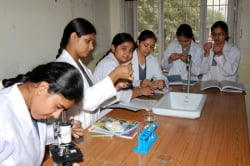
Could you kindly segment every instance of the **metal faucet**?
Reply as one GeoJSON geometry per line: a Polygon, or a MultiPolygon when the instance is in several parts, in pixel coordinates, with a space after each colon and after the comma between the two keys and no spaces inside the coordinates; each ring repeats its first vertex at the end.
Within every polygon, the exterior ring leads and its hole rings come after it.
{"type": "Polygon", "coordinates": [[[192,63],[191,59],[191,55],[187,55],[186,64],[187,69],[188,73],[187,78],[187,93],[191,92],[190,91],[190,87],[191,73],[191,67],[192,63]]]}

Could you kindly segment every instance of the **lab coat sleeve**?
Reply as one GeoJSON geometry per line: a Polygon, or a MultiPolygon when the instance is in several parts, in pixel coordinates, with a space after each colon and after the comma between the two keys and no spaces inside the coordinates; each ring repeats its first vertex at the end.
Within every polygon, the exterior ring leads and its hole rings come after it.
{"type": "Polygon", "coordinates": [[[132,97],[132,93],[133,93],[132,89],[123,89],[125,90],[121,89],[118,93],[118,100],[124,102],[130,102],[130,101],[132,97]]]}
{"type": "Polygon", "coordinates": [[[97,67],[94,72],[95,73],[93,73],[95,78],[97,82],[100,81],[106,77],[112,72],[114,68],[110,67],[112,66],[107,65],[105,68],[101,68],[97,67]]]}
{"type": "MultiPolygon", "coordinates": [[[[5,160],[13,153],[14,153],[15,149],[14,151],[15,148],[13,143],[15,142],[10,140],[9,139],[7,132],[5,135],[4,132],[1,128],[0,130],[0,163],[1,163],[5,160]]],[[[5,124],[1,124],[2,127],[5,124]]]]}
{"type": "Polygon", "coordinates": [[[152,64],[151,68],[150,66],[150,71],[154,72],[152,73],[153,77],[152,78],[154,81],[159,80],[164,80],[166,84],[168,82],[167,78],[163,75],[163,73],[161,69],[161,67],[159,63],[156,59],[156,58],[152,56],[152,59],[151,57],[150,61],[152,64]]]}
{"type": "Polygon", "coordinates": [[[0,142],[1,140],[0,145],[0,163],[3,163],[13,152],[14,154],[14,148],[15,150],[14,146],[12,146],[10,142],[4,141],[3,138],[0,138],[0,142]]]}
{"type": "Polygon", "coordinates": [[[94,111],[105,101],[112,97],[117,95],[117,92],[110,77],[107,76],[102,80],[95,84],[91,87],[88,87],[84,88],[83,108],[85,110],[90,111],[94,111]]]}
{"type": "Polygon", "coordinates": [[[231,76],[236,74],[238,70],[238,68],[240,61],[240,50],[236,47],[231,45],[229,48],[225,48],[225,50],[223,50],[223,55],[221,56],[215,56],[215,59],[219,68],[220,72],[225,76],[231,76]]]}
{"type": "MultiPolygon", "coordinates": [[[[97,81],[99,81],[103,79],[111,73],[119,64],[114,55],[110,52],[105,58],[100,61],[96,67],[94,72],[94,76],[97,81]]],[[[132,93],[126,90],[120,90],[117,95],[117,98],[115,100],[107,101],[109,102],[104,104],[111,104],[118,101],[126,101],[126,102],[130,101],[130,99],[132,95],[132,93]]]]}
{"type": "Polygon", "coordinates": [[[96,81],[100,81],[110,74],[119,64],[116,64],[119,62],[116,62],[114,57],[111,57],[114,55],[110,53],[110,54],[100,61],[96,67],[93,74],[96,80],[96,81]]]}
{"type": "Polygon", "coordinates": [[[211,58],[207,57],[203,57],[202,59],[200,71],[200,74],[207,74],[209,70],[209,59],[211,58]]]}
{"type": "Polygon", "coordinates": [[[134,88],[135,87],[139,87],[141,82],[141,80],[134,80],[133,83],[134,88]]]}
{"type": "Polygon", "coordinates": [[[176,53],[176,48],[175,50],[176,45],[176,41],[172,41],[167,48],[164,53],[163,57],[161,61],[161,65],[163,68],[168,70],[168,72],[171,67],[173,63],[169,64],[168,62],[168,58],[170,57],[173,52],[174,54],[174,50],[176,53]]]}
{"type": "Polygon", "coordinates": [[[192,51],[191,55],[192,63],[191,71],[192,75],[197,76],[200,74],[202,59],[203,55],[203,51],[202,47],[201,47],[197,45],[194,44],[196,43],[193,43],[194,47],[195,48],[191,48],[192,50],[190,51],[192,51]]]}

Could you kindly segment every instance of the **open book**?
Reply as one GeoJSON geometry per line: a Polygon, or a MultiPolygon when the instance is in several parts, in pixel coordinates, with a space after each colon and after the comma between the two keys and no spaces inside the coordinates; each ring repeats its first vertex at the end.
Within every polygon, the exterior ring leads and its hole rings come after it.
{"type": "Polygon", "coordinates": [[[132,139],[137,133],[137,129],[139,126],[139,122],[135,121],[128,120],[109,117],[105,116],[97,121],[89,127],[88,131],[91,132],[102,134],[112,135],[124,138],[132,139]]]}
{"type": "Polygon", "coordinates": [[[151,110],[153,106],[157,103],[157,100],[147,99],[133,98],[135,99],[131,99],[130,102],[121,102],[106,106],[103,108],[121,108],[133,111],[138,111],[143,109],[146,110],[151,110]]]}
{"type": "Polygon", "coordinates": [[[216,80],[211,80],[207,81],[202,81],[200,84],[200,90],[204,90],[212,88],[217,88],[221,91],[226,92],[234,92],[241,93],[245,92],[245,88],[243,84],[236,82],[231,81],[227,81],[227,80],[219,82],[216,80]]]}
{"type": "MultiPolygon", "coordinates": [[[[182,80],[181,75],[167,75],[168,83],[170,85],[187,85],[188,81],[186,80],[182,80]]],[[[190,85],[193,85],[197,83],[199,81],[191,80],[190,81],[190,85]]]]}

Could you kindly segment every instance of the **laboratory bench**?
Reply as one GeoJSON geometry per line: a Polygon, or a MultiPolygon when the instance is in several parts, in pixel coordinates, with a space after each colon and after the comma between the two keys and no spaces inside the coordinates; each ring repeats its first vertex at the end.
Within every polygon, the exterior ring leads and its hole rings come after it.
{"type": "MultiPolygon", "coordinates": [[[[191,86],[191,93],[202,93],[208,95],[200,117],[196,119],[181,118],[156,115],[156,122],[158,125],[155,133],[158,137],[147,154],[137,153],[133,151],[138,142],[137,137],[130,139],[115,137],[90,137],[94,134],[86,130],[82,141],[76,145],[80,148],[84,156],[82,161],[77,163],[82,166],[159,166],[163,165],[170,166],[249,166],[250,162],[247,117],[246,110],[245,95],[240,93],[228,93],[216,91],[199,91],[199,85],[191,86]]],[[[142,110],[137,112],[119,109],[114,109],[107,115],[114,117],[126,119],[135,120],[142,122],[146,111],[142,110]]],[[[53,165],[53,158],[47,157],[42,165],[47,166],[53,165]]],[[[172,91],[181,91],[181,86],[172,86],[172,91]]]]}

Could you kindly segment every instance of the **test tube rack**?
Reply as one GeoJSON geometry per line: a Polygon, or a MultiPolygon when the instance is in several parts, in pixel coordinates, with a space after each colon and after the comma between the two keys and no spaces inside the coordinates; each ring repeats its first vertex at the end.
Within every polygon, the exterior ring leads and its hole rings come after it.
{"type": "Polygon", "coordinates": [[[134,148],[134,152],[142,153],[147,154],[151,147],[154,143],[156,140],[158,136],[154,132],[157,126],[157,124],[155,123],[151,123],[150,125],[146,126],[144,130],[142,131],[138,137],[138,143],[136,147],[134,148]]]}

